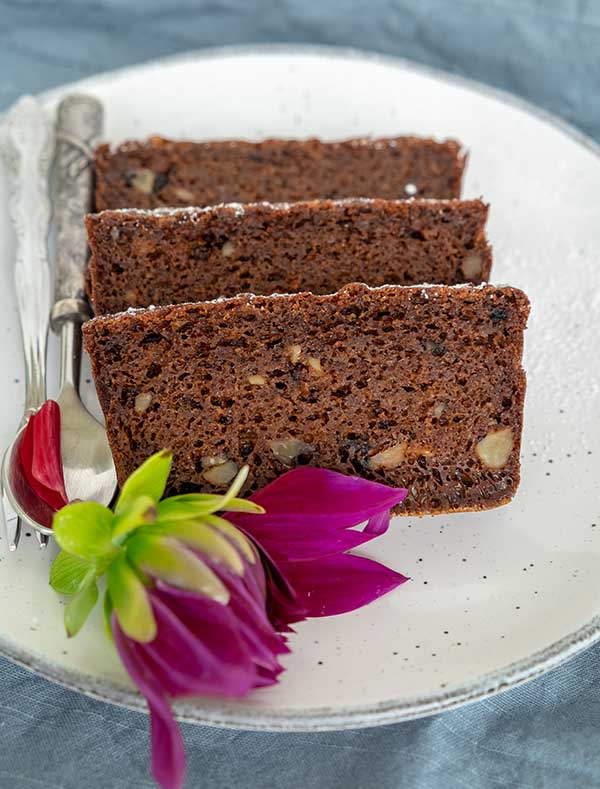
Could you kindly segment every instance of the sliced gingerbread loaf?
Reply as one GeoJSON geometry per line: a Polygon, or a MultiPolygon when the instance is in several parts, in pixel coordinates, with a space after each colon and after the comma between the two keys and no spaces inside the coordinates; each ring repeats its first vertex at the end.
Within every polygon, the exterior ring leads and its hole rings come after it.
{"type": "Polygon", "coordinates": [[[358,199],[339,201],[318,201],[288,204],[230,204],[201,209],[109,210],[86,218],[88,237],[92,254],[89,267],[89,294],[96,314],[114,313],[132,307],[208,300],[248,292],[264,295],[305,291],[321,294],[331,293],[350,282],[364,282],[370,285],[481,282],[489,277],[492,253],[484,232],[488,207],[480,201],[444,201],[428,200],[406,201],[358,199]]]}
{"type": "Polygon", "coordinates": [[[272,139],[257,143],[240,141],[198,142],[176,141],[153,137],[146,141],[129,141],[112,150],[108,145],[99,146],[95,155],[95,201],[97,211],[112,208],[152,208],[162,206],[203,206],[227,202],[294,201],[318,198],[379,197],[394,199],[409,197],[458,198],[460,193],[465,157],[458,142],[450,140],[442,142],[418,137],[401,137],[378,139],[353,139],[340,142],[325,142],[315,139],[301,141],[272,139]]]}
{"type": "Polygon", "coordinates": [[[174,453],[170,492],[223,490],[243,463],[250,464],[250,489],[262,486],[296,464],[311,464],[410,489],[401,513],[419,514],[490,508],[509,501],[517,489],[525,378],[521,364],[523,333],[530,307],[526,295],[515,288],[488,286],[369,287],[353,284],[332,295],[243,296],[195,304],[137,310],[90,320],[83,329],[120,483],[155,450],[169,447],[174,453]]]}

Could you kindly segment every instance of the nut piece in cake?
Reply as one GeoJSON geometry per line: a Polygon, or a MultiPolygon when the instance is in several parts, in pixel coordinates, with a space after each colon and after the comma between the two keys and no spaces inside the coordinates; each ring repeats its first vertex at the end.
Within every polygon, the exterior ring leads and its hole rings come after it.
{"type": "Polygon", "coordinates": [[[466,256],[461,266],[462,271],[466,279],[470,281],[476,282],[480,281],[482,270],[482,266],[483,262],[480,255],[476,253],[471,253],[466,256]]]}
{"type": "Polygon", "coordinates": [[[235,253],[235,245],[229,239],[221,246],[221,253],[223,257],[227,258],[232,257],[235,253]]]}
{"type": "Polygon", "coordinates": [[[239,468],[237,464],[234,461],[228,460],[223,463],[209,467],[207,470],[202,473],[202,477],[211,484],[216,486],[221,485],[225,485],[232,481],[238,472],[239,468]]]}
{"type": "Polygon", "coordinates": [[[507,427],[502,429],[489,432],[485,437],[478,442],[475,448],[475,451],[482,464],[491,469],[500,469],[506,464],[512,451],[514,443],[512,428],[507,427]]]}
{"type": "Polygon", "coordinates": [[[382,469],[393,469],[400,465],[403,461],[405,456],[407,445],[406,440],[394,445],[371,456],[368,460],[369,467],[375,470],[382,469]]]}
{"type": "Polygon", "coordinates": [[[310,458],[316,449],[311,445],[299,439],[293,438],[271,440],[269,446],[276,458],[287,466],[293,466],[300,458],[310,458]]]}
{"type": "Polygon", "coordinates": [[[139,192],[148,195],[152,194],[155,182],[155,174],[151,169],[143,168],[129,174],[129,181],[132,187],[139,192]]]}
{"type": "Polygon", "coordinates": [[[320,376],[323,372],[320,359],[316,357],[310,356],[312,357],[308,357],[307,365],[311,372],[318,376],[320,376]]]}
{"type": "Polygon", "coordinates": [[[148,393],[141,393],[136,396],[134,404],[134,408],[136,412],[141,413],[147,410],[150,405],[152,401],[152,396],[148,393]]]}
{"type": "Polygon", "coordinates": [[[292,344],[287,347],[287,352],[289,360],[293,364],[297,364],[300,359],[302,350],[301,346],[298,344],[292,344]]]}

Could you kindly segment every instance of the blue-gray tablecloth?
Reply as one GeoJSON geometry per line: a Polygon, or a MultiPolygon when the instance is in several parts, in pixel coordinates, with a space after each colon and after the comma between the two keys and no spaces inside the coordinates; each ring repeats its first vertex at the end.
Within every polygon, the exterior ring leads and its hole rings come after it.
{"type": "MultiPolygon", "coordinates": [[[[337,44],[401,55],[510,90],[564,117],[600,141],[600,0],[308,0],[0,0],[0,111],[22,93],[33,92],[116,67],[205,46],[269,41],[337,44]]],[[[600,787],[600,645],[543,678],[498,697],[428,719],[369,730],[314,734],[262,734],[185,726],[190,787],[301,789],[395,788],[516,787],[520,789],[600,787]]],[[[64,690],[0,659],[0,789],[35,787],[70,789],[109,789],[153,786],[148,776],[148,718],[64,690]]]]}

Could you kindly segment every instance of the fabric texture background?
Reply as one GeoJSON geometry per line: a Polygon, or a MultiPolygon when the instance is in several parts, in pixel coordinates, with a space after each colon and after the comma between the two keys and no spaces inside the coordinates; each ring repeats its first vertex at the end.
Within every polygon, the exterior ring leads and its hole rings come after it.
{"type": "MultiPolygon", "coordinates": [[[[556,113],[600,141],[600,0],[319,0],[0,0],[0,112],[23,92],[35,92],[99,72],[205,46],[260,42],[296,42],[350,46],[398,55],[501,87],[556,113]]],[[[183,728],[188,752],[189,787],[293,789],[400,788],[418,789],[500,787],[565,789],[600,786],[600,644],[546,676],[500,696],[427,719],[367,730],[311,734],[272,734],[228,731],[187,725],[183,728]]],[[[0,789],[44,788],[49,789],[125,789],[154,786],[148,774],[148,717],[91,700],[52,684],[0,658],[0,789]]]]}

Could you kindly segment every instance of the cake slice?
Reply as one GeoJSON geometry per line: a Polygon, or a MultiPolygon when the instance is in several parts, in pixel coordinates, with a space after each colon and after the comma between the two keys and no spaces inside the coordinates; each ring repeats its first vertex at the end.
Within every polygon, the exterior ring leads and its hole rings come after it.
{"type": "Polygon", "coordinates": [[[243,464],[250,464],[250,490],[262,486],[298,463],[320,466],[410,489],[400,512],[418,514],[484,509],[508,502],[517,489],[525,378],[521,363],[523,334],[530,305],[524,293],[511,287],[477,286],[377,287],[353,284],[332,295],[241,296],[209,302],[129,311],[88,321],[83,330],[120,483],[153,452],[166,447],[175,452],[169,492],[222,491],[243,464]]]}
{"type": "Polygon", "coordinates": [[[85,218],[92,255],[89,266],[89,294],[96,314],[113,313],[132,307],[207,300],[246,292],[265,294],[307,291],[320,294],[332,293],[350,282],[364,282],[370,285],[479,282],[488,278],[491,264],[491,250],[484,233],[488,207],[479,200],[467,201],[356,199],[340,201],[318,201],[289,204],[230,204],[201,209],[173,209],[105,211],[85,218]]]}
{"type": "Polygon", "coordinates": [[[100,146],[95,153],[95,201],[97,210],[127,207],[150,208],[161,206],[204,206],[226,202],[295,201],[317,198],[380,197],[395,199],[410,197],[456,198],[460,196],[461,181],[466,158],[458,142],[450,140],[442,142],[416,137],[401,137],[378,139],[353,139],[340,142],[324,142],[317,140],[268,140],[261,142],[230,141],[202,142],[174,141],[152,136],[148,141],[129,141],[113,150],[107,145],[100,146]]]}

